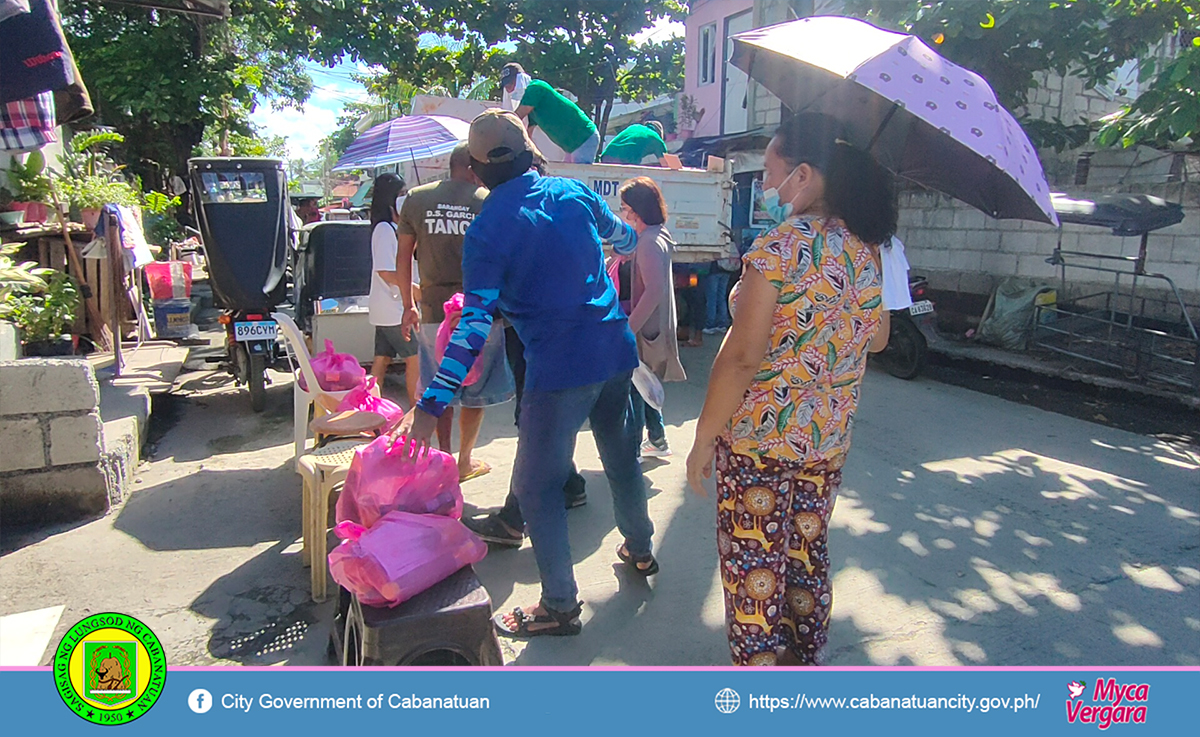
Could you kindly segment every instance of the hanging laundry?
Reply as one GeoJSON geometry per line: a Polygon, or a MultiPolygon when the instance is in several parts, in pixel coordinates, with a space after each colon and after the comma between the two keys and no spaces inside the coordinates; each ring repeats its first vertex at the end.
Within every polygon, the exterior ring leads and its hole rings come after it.
{"type": "Polygon", "coordinates": [[[72,55],[64,36],[56,10],[49,0],[29,0],[30,11],[12,16],[0,23],[0,103],[30,98],[42,92],[64,89],[75,82],[72,55]]]}
{"type": "Polygon", "coordinates": [[[89,94],[72,54],[71,61],[71,72],[74,79],[73,83],[62,89],[54,91],[54,99],[58,121],[61,126],[77,122],[92,116],[95,111],[89,94]]]}
{"type": "MultiPolygon", "coordinates": [[[[123,248],[127,266],[141,267],[155,260],[146,240],[140,220],[129,207],[109,204],[103,208],[103,213],[99,220],[95,229],[97,240],[108,237],[106,230],[110,215],[115,217],[117,221],[118,237],[123,248]]],[[[84,249],[93,252],[84,254],[85,257],[107,257],[90,249],[84,249]]]]}
{"type": "Polygon", "coordinates": [[[21,13],[28,13],[30,9],[29,4],[29,0],[0,0],[0,22],[21,13]]]}
{"type": "Polygon", "coordinates": [[[35,150],[58,140],[53,93],[47,91],[28,99],[0,104],[0,150],[16,153],[35,150]]]}

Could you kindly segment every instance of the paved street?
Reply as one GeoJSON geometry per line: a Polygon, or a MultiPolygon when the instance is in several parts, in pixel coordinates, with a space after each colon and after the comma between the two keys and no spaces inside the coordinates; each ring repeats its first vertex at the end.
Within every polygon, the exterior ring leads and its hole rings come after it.
{"type": "MultiPolygon", "coordinates": [[[[869,377],[830,539],[836,587],[829,660],[835,665],[1200,665],[1200,453],[929,380],[903,382],[873,371],[869,377]]],[[[256,416],[220,374],[194,373],[181,376],[182,395],[156,410],[154,422],[168,426],[125,506],[99,521],[4,540],[0,568],[0,617],[0,626],[21,627],[30,653],[41,639],[56,643],[69,626],[88,613],[118,610],[145,620],[164,641],[170,664],[324,664],[332,605],[312,605],[299,555],[300,482],[291,469],[291,402],[289,381],[276,373],[266,413],[256,416]]],[[[617,543],[607,488],[590,435],[582,434],[576,457],[588,481],[589,505],[570,513],[572,541],[584,610],[585,632],[578,638],[546,638],[506,649],[506,659],[518,665],[572,664],[727,665],[712,502],[685,491],[683,465],[716,341],[683,353],[692,382],[668,386],[667,432],[677,456],[646,465],[662,573],[648,584],[614,566],[617,543]]],[[[510,404],[488,413],[478,453],[495,471],[464,486],[469,508],[499,506],[506,490],[516,441],[510,404]]],[[[533,554],[527,543],[520,551],[495,550],[476,567],[498,609],[531,603],[539,595],[533,554]]]]}

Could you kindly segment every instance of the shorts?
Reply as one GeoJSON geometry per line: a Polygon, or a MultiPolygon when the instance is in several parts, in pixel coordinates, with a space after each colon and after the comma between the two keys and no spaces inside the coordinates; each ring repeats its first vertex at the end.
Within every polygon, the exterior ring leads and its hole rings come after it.
{"type": "Polygon", "coordinates": [[[375,326],[374,351],[376,357],[382,356],[397,360],[404,360],[417,354],[416,342],[405,338],[400,324],[390,326],[375,326]]]}
{"type": "MultiPolygon", "coordinates": [[[[487,340],[477,360],[482,363],[483,369],[478,381],[461,389],[451,406],[479,408],[501,404],[509,401],[515,397],[515,383],[507,360],[503,327],[498,321],[493,324],[487,340]]],[[[436,358],[436,340],[439,324],[421,324],[418,336],[418,345],[420,376],[418,394],[423,394],[436,375],[438,368],[436,358]]]]}

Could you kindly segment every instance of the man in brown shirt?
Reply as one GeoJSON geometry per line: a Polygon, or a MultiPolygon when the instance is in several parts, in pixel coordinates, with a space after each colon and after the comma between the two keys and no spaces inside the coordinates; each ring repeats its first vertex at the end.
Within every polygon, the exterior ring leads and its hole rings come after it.
{"type": "MultiPolygon", "coordinates": [[[[437,371],[440,357],[435,354],[438,329],[444,318],[443,304],[455,294],[462,292],[462,249],[463,237],[488,193],[470,169],[470,155],[465,143],[451,153],[449,179],[411,189],[400,211],[397,231],[399,248],[398,267],[401,283],[411,284],[411,267],[414,251],[419,273],[420,298],[418,310],[411,288],[401,290],[405,308],[403,324],[406,334],[416,331],[420,366],[419,394],[431,383],[437,371]]],[[[503,325],[494,325],[477,363],[483,367],[477,382],[464,387],[457,401],[461,405],[459,467],[460,479],[464,481],[486,474],[491,469],[486,463],[470,458],[484,417],[484,408],[511,400],[515,394],[513,377],[506,359],[503,325]]],[[[453,412],[448,409],[439,420],[437,433],[439,448],[450,453],[453,412]]]]}

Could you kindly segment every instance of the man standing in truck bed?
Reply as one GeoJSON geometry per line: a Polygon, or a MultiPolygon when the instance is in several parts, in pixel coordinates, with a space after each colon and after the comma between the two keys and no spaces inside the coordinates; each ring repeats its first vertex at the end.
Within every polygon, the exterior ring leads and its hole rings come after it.
{"type": "Polygon", "coordinates": [[[542,80],[532,80],[526,88],[515,111],[518,116],[526,122],[531,136],[534,127],[541,127],[551,141],[565,152],[563,162],[594,164],[599,148],[600,141],[596,127],[586,113],[573,102],[542,80]]]}

